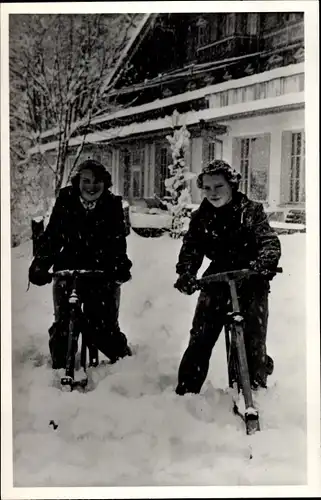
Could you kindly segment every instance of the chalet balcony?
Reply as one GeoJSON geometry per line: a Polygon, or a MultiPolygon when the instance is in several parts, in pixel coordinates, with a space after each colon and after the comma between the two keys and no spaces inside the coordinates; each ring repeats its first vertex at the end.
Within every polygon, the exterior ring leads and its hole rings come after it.
{"type": "Polygon", "coordinates": [[[239,82],[235,80],[224,84],[226,89],[208,95],[207,98],[209,108],[219,108],[236,105],[243,103],[247,103],[264,99],[270,99],[291,94],[297,94],[304,91],[304,71],[293,72],[291,68],[280,68],[271,72],[268,80],[263,73],[254,77],[248,77],[239,82]],[[278,76],[278,73],[284,73],[282,76],[278,76]],[[274,72],[275,77],[271,76],[274,72]],[[247,81],[246,85],[244,80],[247,81]]]}
{"type": "Polygon", "coordinates": [[[233,35],[200,47],[197,50],[197,56],[198,62],[209,62],[230,57],[253,53],[259,50],[259,40],[257,36],[249,36],[233,34],[233,35]]]}
{"type": "Polygon", "coordinates": [[[281,29],[274,30],[270,32],[263,34],[263,49],[268,50],[280,48],[295,44],[304,41],[304,21],[299,22],[281,29]]]}

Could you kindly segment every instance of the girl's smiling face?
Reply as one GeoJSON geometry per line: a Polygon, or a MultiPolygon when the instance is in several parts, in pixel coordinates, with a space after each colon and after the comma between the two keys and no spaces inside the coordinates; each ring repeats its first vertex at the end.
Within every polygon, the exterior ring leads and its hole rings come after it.
{"type": "Polygon", "coordinates": [[[80,190],[81,196],[84,200],[89,201],[96,201],[100,197],[104,190],[104,180],[97,180],[93,172],[89,169],[84,169],[80,174],[79,188],[80,190]]]}
{"type": "Polygon", "coordinates": [[[231,201],[232,197],[232,187],[222,174],[212,174],[214,175],[204,174],[202,182],[202,190],[205,196],[212,205],[216,208],[222,207],[231,201]]]}

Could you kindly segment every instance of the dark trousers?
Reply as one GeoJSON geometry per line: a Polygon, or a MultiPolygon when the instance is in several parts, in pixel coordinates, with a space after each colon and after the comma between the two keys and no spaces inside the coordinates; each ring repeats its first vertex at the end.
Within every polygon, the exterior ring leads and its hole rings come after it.
{"type": "MultiPolygon", "coordinates": [[[[229,289],[227,284],[223,283],[218,286],[213,287],[207,292],[200,292],[195,312],[188,346],[179,365],[177,393],[182,394],[189,392],[199,393],[208,373],[209,364],[213,348],[226,321],[226,315],[231,309],[231,303],[229,297],[229,289]]],[[[238,292],[241,312],[244,318],[244,338],[248,361],[250,378],[252,383],[258,382],[260,386],[265,386],[267,377],[266,368],[267,359],[266,354],[266,340],[268,316],[268,297],[269,287],[268,283],[248,280],[242,287],[238,287],[238,292]]]]}
{"type": "MultiPolygon", "coordinates": [[[[88,278],[82,281],[79,280],[77,288],[78,294],[81,300],[83,313],[77,327],[86,337],[86,344],[95,346],[113,362],[129,353],[129,349],[126,337],[120,330],[118,320],[120,300],[120,286],[115,286],[111,287],[97,280],[90,282],[88,278]]],[[[69,314],[70,306],[68,301],[71,290],[71,281],[64,278],[56,278],[53,285],[54,321],[53,325],[49,328],[49,346],[52,359],[52,365],[54,369],[65,367],[67,351],[69,326],[69,314]]]]}

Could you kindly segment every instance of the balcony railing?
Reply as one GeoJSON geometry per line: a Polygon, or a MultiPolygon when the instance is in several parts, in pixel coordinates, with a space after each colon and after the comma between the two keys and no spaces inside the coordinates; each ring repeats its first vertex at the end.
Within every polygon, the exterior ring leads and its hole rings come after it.
{"type": "Polygon", "coordinates": [[[259,41],[257,36],[252,36],[238,35],[234,34],[221,40],[208,44],[197,49],[197,57],[199,62],[208,62],[226,57],[226,56],[230,57],[256,52],[259,48],[259,41]]]}
{"type": "Polygon", "coordinates": [[[304,22],[302,21],[292,25],[287,26],[287,27],[270,32],[263,35],[264,45],[264,50],[268,50],[285,46],[293,44],[304,40],[304,22]]]}
{"type": "Polygon", "coordinates": [[[304,91],[304,74],[302,73],[276,78],[263,82],[255,83],[248,85],[217,92],[208,96],[208,103],[210,108],[219,108],[252,101],[276,97],[287,94],[302,92],[304,91]]]}

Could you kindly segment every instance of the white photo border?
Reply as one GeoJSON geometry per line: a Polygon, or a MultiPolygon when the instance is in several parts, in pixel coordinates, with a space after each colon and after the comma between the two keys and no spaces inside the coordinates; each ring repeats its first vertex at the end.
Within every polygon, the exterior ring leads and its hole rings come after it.
{"type": "Polygon", "coordinates": [[[319,95],[319,21],[317,0],[301,1],[276,1],[271,1],[155,2],[90,2],[9,3],[1,5],[1,305],[1,478],[2,499],[18,499],[87,498],[185,498],[294,497],[317,497],[321,495],[320,479],[321,475],[320,452],[320,348],[319,237],[319,95]],[[9,86],[8,63],[8,24],[9,14],[20,13],[42,13],[149,12],[250,12],[260,12],[273,11],[299,11],[305,13],[305,84],[306,106],[305,111],[306,133],[306,187],[307,239],[306,296],[307,318],[306,328],[307,346],[307,412],[308,482],[306,486],[170,487],[125,487],[25,488],[13,488],[12,440],[11,353],[11,253],[10,220],[10,172],[9,149],[9,86]]]}

